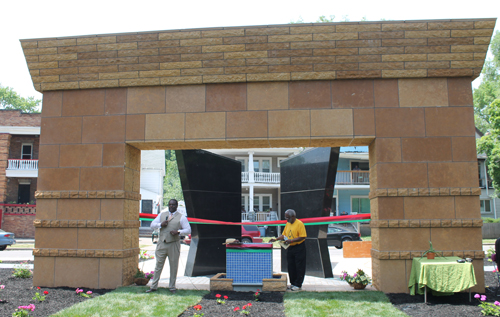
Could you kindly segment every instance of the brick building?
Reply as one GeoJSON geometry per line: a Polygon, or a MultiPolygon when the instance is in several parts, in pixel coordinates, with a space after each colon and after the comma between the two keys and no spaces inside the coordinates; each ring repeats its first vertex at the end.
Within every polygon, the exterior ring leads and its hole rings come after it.
{"type": "Polygon", "coordinates": [[[0,192],[1,214],[0,223],[3,230],[12,232],[18,237],[34,237],[34,229],[33,222],[36,209],[34,195],[37,188],[39,142],[41,119],[41,113],[23,113],[18,110],[0,110],[0,192]]]}

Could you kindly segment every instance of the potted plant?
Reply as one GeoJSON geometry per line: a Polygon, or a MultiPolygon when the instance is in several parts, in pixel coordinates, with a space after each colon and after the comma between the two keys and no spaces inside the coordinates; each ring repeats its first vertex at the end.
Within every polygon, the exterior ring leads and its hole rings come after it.
{"type": "Polygon", "coordinates": [[[364,289],[370,282],[371,284],[371,279],[362,269],[358,269],[356,273],[352,276],[347,273],[346,271],[342,271],[342,275],[340,275],[340,279],[345,281],[348,282],[350,286],[351,286],[355,289],[364,289]]]}
{"type": "MultiPolygon", "coordinates": [[[[426,256],[428,260],[429,259],[434,259],[436,254],[438,253],[439,256],[439,252],[434,249],[431,241],[429,241],[430,247],[430,248],[423,253],[421,257],[426,256]]],[[[441,255],[443,258],[442,252],[441,255]]]]}
{"type": "Polygon", "coordinates": [[[134,281],[136,285],[147,285],[149,281],[154,275],[154,271],[148,272],[146,273],[141,270],[138,268],[136,273],[134,276],[134,281]]]}

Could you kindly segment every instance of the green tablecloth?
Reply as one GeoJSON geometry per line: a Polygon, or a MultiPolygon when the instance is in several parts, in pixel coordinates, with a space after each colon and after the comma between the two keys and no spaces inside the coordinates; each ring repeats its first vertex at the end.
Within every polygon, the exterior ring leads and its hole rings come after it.
{"type": "Polygon", "coordinates": [[[425,286],[437,292],[442,293],[458,292],[472,287],[477,284],[472,263],[457,263],[458,257],[437,257],[431,261],[426,258],[413,258],[411,272],[408,286],[410,290],[410,295],[415,295],[416,286],[418,283],[417,294],[423,294],[425,286]]]}

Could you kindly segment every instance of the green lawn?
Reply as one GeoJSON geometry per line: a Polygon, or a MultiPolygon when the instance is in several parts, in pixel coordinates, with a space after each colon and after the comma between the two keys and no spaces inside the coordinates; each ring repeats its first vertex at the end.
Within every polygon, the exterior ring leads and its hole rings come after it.
{"type": "Polygon", "coordinates": [[[160,288],[157,292],[150,294],[145,293],[146,287],[134,287],[121,287],[112,292],[106,294],[83,302],[70,307],[52,316],[114,316],[118,317],[125,316],[167,316],[175,317],[181,314],[185,309],[198,303],[208,291],[179,290],[173,296],[166,288],[160,288]]]}
{"type": "Polygon", "coordinates": [[[387,297],[382,292],[374,291],[359,291],[355,292],[287,292],[284,299],[285,309],[285,315],[288,317],[301,317],[306,316],[310,317],[351,316],[361,317],[366,316],[381,316],[385,317],[398,316],[408,316],[391,305],[387,297]]]}
{"type": "MultiPolygon", "coordinates": [[[[114,291],[80,303],[61,311],[53,316],[166,316],[177,317],[187,308],[197,304],[208,291],[180,290],[173,296],[168,290],[162,288],[151,294],[144,293],[147,287],[121,287],[114,291]]],[[[301,292],[295,293],[287,292],[284,299],[285,313],[287,317],[354,316],[381,316],[385,317],[398,316],[407,316],[391,305],[388,299],[382,292],[372,291],[360,291],[356,292],[301,292]]]]}

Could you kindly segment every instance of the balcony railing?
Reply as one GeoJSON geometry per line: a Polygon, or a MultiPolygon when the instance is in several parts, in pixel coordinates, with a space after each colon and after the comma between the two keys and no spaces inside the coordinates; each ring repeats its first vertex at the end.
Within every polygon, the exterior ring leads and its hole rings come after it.
{"type": "Polygon", "coordinates": [[[38,168],[38,160],[30,159],[9,159],[8,161],[8,165],[7,169],[10,170],[37,170],[38,168]]]}
{"type": "Polygon", "coordinates": [[[336,182],[336,184],[341,185],[369,185],[369,171],[337,171],[336,182]]]}
{"type": "MultiPolygon", "coordinates": [[[[369,185],[369,171],[337,171],[336,184],[341,185],[369,185]]],[[[254,172],[254,182],[257,183],[280,184],[280,173],[270,173],[254,172]]],[[[242,179],[242,183],[249,183],[249,172],[242,172],[241,175],[242,179]]]]}

